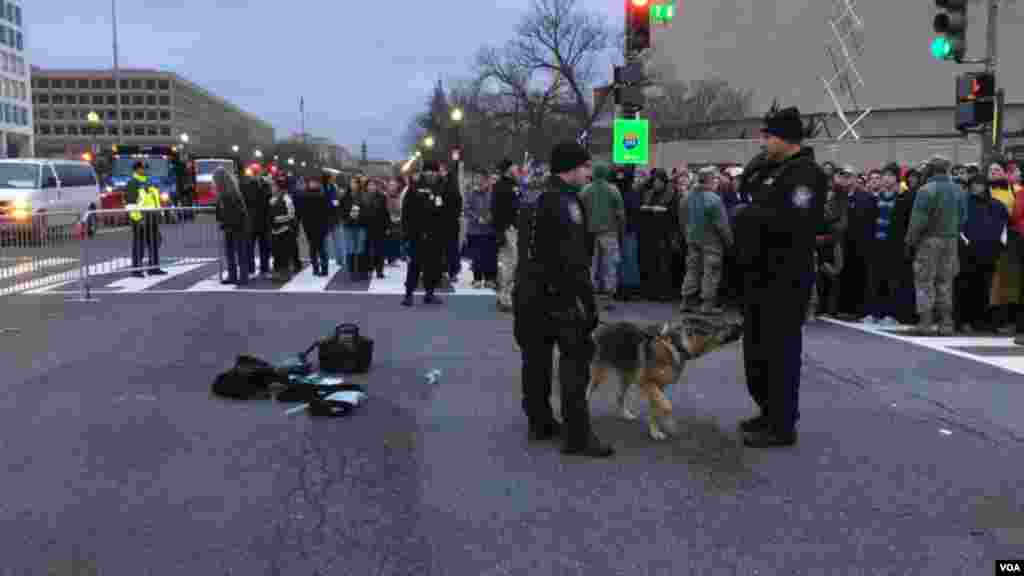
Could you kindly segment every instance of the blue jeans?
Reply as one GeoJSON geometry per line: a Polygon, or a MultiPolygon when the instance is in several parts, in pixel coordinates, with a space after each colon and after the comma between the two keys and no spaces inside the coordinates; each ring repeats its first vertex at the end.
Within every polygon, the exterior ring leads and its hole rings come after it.
{"type": "Polygon", "coordinates": [[[367,244],[367,228],[358,226],[343,225],[344,234],[343,234],[345,249],[345,254],[354,256],[366,254],[367,244]]]}
{"type": "Polygon", "coordinates": [[[344,225],[338,224],[332,229],[328,235],[330,239],[329,241],[332,246],[333,255],[340,269],[344,271],[347,258],[347,246],[344,225]]]}

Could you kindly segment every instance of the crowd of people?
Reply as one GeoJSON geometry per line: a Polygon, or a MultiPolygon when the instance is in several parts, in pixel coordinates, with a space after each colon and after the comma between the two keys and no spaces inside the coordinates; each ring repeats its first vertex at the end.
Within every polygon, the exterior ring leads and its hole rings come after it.
{"type": "MultiPolygon", "coordinates": [[[[825,315],[883,325],[912,324],[945,334],[987,332],[1014,335],[1024,319],[1016,310],[1021,299],[1022,237],[1024,230],[1024,201],[1018,165],[997,160],[989,164],[901,166],[895,163],[867,170],[821,162],[829,181],[826,220],[817,238],[816,280],[807,316],[825,315]],[[948,185],[933,185],[950,192],[922,195],[928,183],[948,174],[948,185]],[[942,281],[929,288],[921,284],[937,275],[942,281]],[[954,239],[934,249],[936,238],[954,239]],[[918,256],[936,254],[928,262],[918,256]]],[[[468,175],[461,194],[456,177],[443,163],[425,163],[418,171],[393,178],[354,177],[340,184],[329,172],[317,182],[306,182],[292,174],[224,174],[215,179],[221,192],[217,214],[227,234],[228,283],[244,284],[256,273],[284,282],[301,269],[296,241],[300,232],[306,237],[315,274],[326,275],[329,261],[358,281],[384,277],[389,266],[402,259],[416,265],[415,251],[426,266],[411,266],[405,305],[419,285],[427,289],[430,303],[440,301],[433,293],[442,276],[457,282],[464,257],[471,262],[472,288],[495,290],[497,307],[510,313],[516,261],[516,228],[519,203],[549,177],[545,168],[506,160],[489,172],[468,175]],[[432,207],[416,200],[427,190],[432,207]]],[[[755,159],[745,166],[731,164],[632,171],[620,166],[595,163],[591,180],[580,193],[592,234],[592,282],[605,309],[630,299],[680,302],[682,310],[714,313],[739,304],[743,291],[733,233],[733,220],[757,192],[744,184],[755,159]]]]}

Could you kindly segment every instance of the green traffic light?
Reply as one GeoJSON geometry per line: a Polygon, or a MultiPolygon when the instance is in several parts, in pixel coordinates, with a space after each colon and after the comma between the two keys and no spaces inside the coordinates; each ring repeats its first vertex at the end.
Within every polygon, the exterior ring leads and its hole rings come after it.
{"type": "Polygon", "coordinates": [[[944,60],[948,58],[952,51],[952,46],[948,39],[944,36],[939,36],[934,39],[931,46],[931,50],[933,57],[939,60],[944,60]]]}

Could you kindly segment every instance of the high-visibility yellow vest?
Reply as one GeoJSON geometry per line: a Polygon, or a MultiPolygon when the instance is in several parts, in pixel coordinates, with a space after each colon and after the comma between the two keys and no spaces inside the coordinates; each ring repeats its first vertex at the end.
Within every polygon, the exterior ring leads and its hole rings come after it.
{"type": "Polygon", "coordinates": [[[142,176],[137,174],[133,174],[133,178],[136,182],[139,190],[136,203],[128,204],[125,207],[130,210],[130,217],[133,221],[138,222],[142,220],[143,214],[137,209],[156,208],[161,208],[161,202],[159,189],[154,186],[149,185],[149,180],[147,176],[142,176]]]}

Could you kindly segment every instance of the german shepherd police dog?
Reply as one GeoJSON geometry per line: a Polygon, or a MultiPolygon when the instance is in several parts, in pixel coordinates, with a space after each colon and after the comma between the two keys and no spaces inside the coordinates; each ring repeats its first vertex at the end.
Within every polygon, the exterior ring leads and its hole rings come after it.
{"type": "Polygon", "coordinates": [[[742,332],[741,321],[722,319],[685,319],[681,322],[641,327],[627,321],[601,325],[592,335],[596,349],[592,364],[587,396],[588,400],[598,386],[605,384],[613,372],[618,380],[617,413],[623,419],[632,420],[636,418],[627,405],[627,393],[634,385],[648,400],[648,430],[651,438],[658,441],[664,440],[675,430],[670,418],[673,408],[666,394],[667,387],[681,380],[687,362],[740,339],[742,332]]]}

